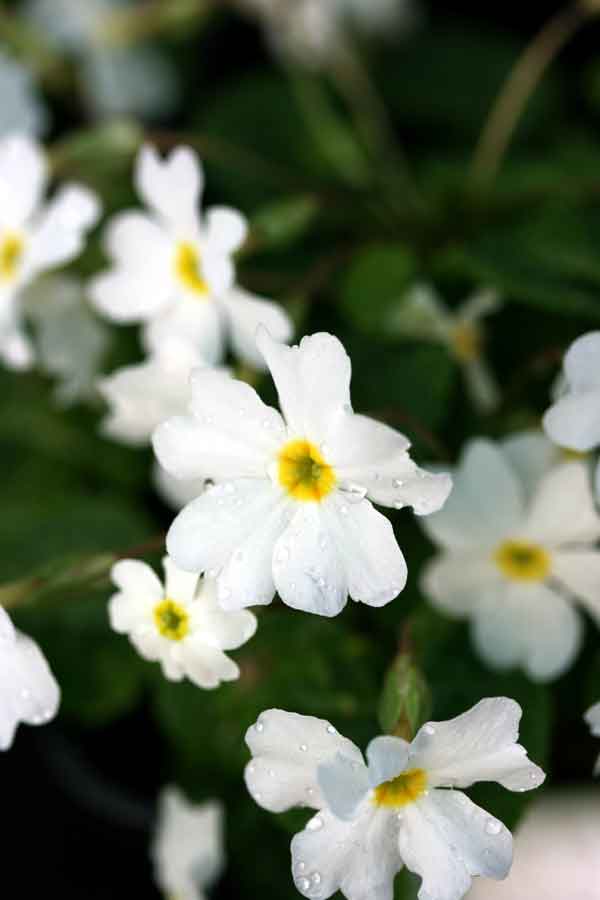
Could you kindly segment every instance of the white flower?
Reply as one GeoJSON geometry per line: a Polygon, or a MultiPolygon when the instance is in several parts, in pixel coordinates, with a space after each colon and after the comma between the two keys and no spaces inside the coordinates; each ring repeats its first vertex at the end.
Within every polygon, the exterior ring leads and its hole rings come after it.
{"type": "Polygon", "coordinates": [[[109,317],[120,322],[146,322],[145,341],[150,348],[158,349],[164,341],[173,337],[190,341],[209,364],[222,359],[227,335],[235,352],[250,365],[262,363],[254,342],[256,327],[265,323],[280,340],[288,340],[291,335],[290,320],[277,305],[252,296],[234,285],[233,253],[242,245],[247,233],[247,222],[237,211],[223,207],[212,207],[201,217],[199,203],[203,187],[203,172],[197,156],[191,149],[183,147],[174,150],[167,159],[161,160],[152,147],[144,146],[138,157],[135,176],[138,192],[149,208],[148,212],[131,211],[120,214],[109,225],[106,236],[106,250],[114,268],[92,280],[91,295],[98,308],[109,317]]]}
{"type": "MultiPolygon", "coordinates": [[[[586,713],[584,718],[587,724],[589,725],[592,735],[600,738],[600,702],[592,706],[586,713]]],[[[600,755],[595,766],[594,774],[600,774],[600,755]]]]}
{"type": "Polygon", "coordinates": [[[32,639],[14,628],[9,616],[4,609],[0,606],[0,750],[6,750],[11,746],[17,726],[22,722],[32,725],[44,724],[54,717],[58,709],[60,698],[59,688],[40,649],[32,639]]]}
{"type": "Polygon", "coordinates": [[[576,600],[600,623],[600,551],[595,547],[600,534],[600,518],[594,507],[585,464],[579,460],[550,465],[555,452],[542,437],[534,432],[497,444],[485,439],[471,441],[467,446],[455,475],[454,490],[444,509],[424,522],[424,530],[443,550],[424,571],[423,590],[437,607],[453,615],[470,618],[474,643],[481,656],[496,669],[520,666],[537,682],[556,678],[574,661],[582,639],[582,620],[575,607],[576,600]]]}
{"type": "MultiPolygon", "coordinates": [[[[562,389],[555,403],[545,414],[543,423],[547,434],[556,444],[578,452],[586,452],[600,446],[600,331],[589,333],[579,338],[572,344],[565,357],[562,389]]],[[[600,464],[596,473],[596,493],[600,498],[600,464]]]]}
{"type": "Polygon", "coordinates": [[[47,124],[48,115],[35,87],[32,76],[28,69],[0,51],[0,96],[2,100],[0,107],[0,138],[15,132],[26,133],[36,135],[43,133],[47,124]]]}
{"type": "Polygon", "coordinates": [[[409,442],[401,433],[364,416],[354,414],[350,404],[350,361],[340,342],[330,334],[314,334],[292,348],[275,341],[263,327],[257,335],[257,344],[275,381],[283,414],[265,405],[250,386],[206,369],[193,373],[191,415],[168,420],[155,431],[154,448],[160,463],[174,476],[187,479],[205,477],[218,482],[184,509],[172,525],[166,542],[170,553],[182,568],[216,575],[220,605],[232,609],[271,602],[276,591],[288,606],[332,617],[344,608],[348,596],[376,607],[389,603],[404,587],[407,569],[389,520],[374,509],[370,501],[399,509],[409,504],[421,515],[437,510],[446,499],[452,483],[447,475],[432,475],[418,468],[408,455],[409,442]]]}
{"type": "Polygon", "coordinates": [[[67,263],[81,252],[86,232],[94,225],[100,214],[99,203],[94,193],[79,184],[65,184],[47,204],[43,203],[49,173],[47,163],[41,147],[30,138],[16,135],[0,140],[0,355],[8,365],[17,368],[27,367],[33,360],[32,348],[21,329],[21,290],[41,272],[67,263]]]}
{"type": "Polygon", "coordinates": [[[217,605],[214,581],[180,570],[168,556],[163,561],[166,578],[164,586],[149,565],[135,560],[121,560],[112,567],[111,578],[120,591],[110,598],[109,615],[112,628],[119,633],[127,634],[140,655],[151,661],[160,661],[165,678],[180,682],[186,677],[200,687],[207,689],[215,688],[223,681],[237,680],[240,668],[222,651],[239,648],[254,635],[257,623],[254,615],[246,611],[226,613],[217,605]]]}
{"type": "Polygon", "coordinates": [[[492,412],[497,406],[500,399],[498,386],[484,355],[485,333],[481,320],[498,309],[501,303],[493,290],[483,290],[474,294],[455,310],[450,310],[430,285],[420,284],[410,290],[389,323],[391,330],[398,335],[435,342],[444,345],[463,371],[467,389],[475,406],[482,412],[492,412]]]}
{"type": "Polygon", "coordinates": [[[469,711],[449,721],[424,724],[411,743],[392,736],[378,736],[367,746],[367,766],[359,749],[324,720],[273,709],[262,714],[245,736],[253,757],[245,772],[246,785],[256,802],[270,811],[281,812],[295,806],[308,806],[319,811],[292,840],[292,872],[297,889],[306,897],[324,900],[340,890],[348,900],[392,900],[394,877],[403,865],[423,878],[418,900],[461,900],[476,874],[501,879],[508,873],[512,859],[512,837],[502,823],[474,804],[460,789],[481,781],[495,781],[512,791],[528,791],[544,782],[545,773],[528,759],[525,749],[517,743],[521,709],[516,702],[502,697],[482,700],[469,711]]]}
{"type": "Polygon", "coordinates": [[[206,891],[218,878],[224,868],[223,807],[219,802],[211,801],[198,805],[190,804],[176,787],[166,787],[160,794],[158,823],[151,850],[154,866],[156,883],[165,896],[174,900],[204,900],[206,891]]]}

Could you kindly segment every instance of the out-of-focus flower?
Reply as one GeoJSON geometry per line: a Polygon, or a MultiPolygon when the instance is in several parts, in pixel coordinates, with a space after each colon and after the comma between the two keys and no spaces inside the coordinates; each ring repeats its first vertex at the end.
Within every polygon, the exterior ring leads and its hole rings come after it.
{"type": "Polygon", "coordinates": [[[574,602],[580,602],[600,624],[600,551],[595,547],[600,534],[600,517],[595,510],[585,462],[573,461],[550,465],[552,450],[544,439],[534,434],[496,444],[484,439],[472,440],[466,447],[454,478],[454,489],[444,509],[423,523],[424,530],[443,551],[425,569],[422,585],[426,595],[439,608],[452,615],[471,619],[473,642],[483,658],[498,670],[520,665],[534,681],[547,681],[563,673],[576,657],[581,641],[582,623],[574,602]]]}
{"type": "MultiPolygon", "coordinates": [[[[589,333],[577,339],[570,347],[565,357],[562,385],[555,403],[545,414],[543,422],[545,430],[549,437],[559,445],[577,452],[586,452],[600,446],[600,331],[589,333]]],[[[600,499],[600,464],[596,471],[596,493],[600,499]]]]}
{"type": "Polygon", "coordinates": [[[533,802],[516,832],[514,843],[514,862],[508,878],[501,883],[478,881],[467,895],[468,900],[568,900],[597,900],[600,881],[600,794],[588,791],[549,792],[533,802]]]}
{"type": "Polygon", "coordinates": [[[141,656],[150,661],[160,661],[165,678],[178,682],[187,677],[200,688],[215,689],[221,682],[236,680],[239,676],[239,667],[222,651],[236,649],[249,640],[256,631],[256,618],[248,611],[224,612],[217,604],[215,582],[209,578],[201,579],[196,575],[180,570],[168,556],[163,561],[166,579],[164,586],[151,568],[145,563],[134,560],[121,560],[112,567],[111,578],[120,591],[111,597],[109,611],[111,625],[115,631],[127,635],[141,656]]]}
{"type": "Polygon", "coordinates": [[[80,64],[83,90],[90,105],[98,115],[134,114],[148,118],[159,118],[171,112],[177,101],[179,93],[175,69],[160,51],[149,45],[131,45],[120,27],[121,15],[134,7],[136,0],[29,0],[24,5],[24,12],[41,31],[61,50],[75,56],[80,64]]]}
{"type": "Polygon", "coordinates": [[[27,368],[33,361],[32,346],[21,328],[22,289],[44,270],[51,269],[70,261],[81,252],[86,232],[94,225],[100,214],[99,201],[94,193],[81,185],[73,183],[62,186],[48,203],[43,203],[48,177],[48,166],[42,149],[35,141],[23,136],[11,136],[0,141],[0,355],[6,364],[14,368],[27,368]]]}
{"type": "Polygon", "coordinates": [[[118,215],[109,225],[106,237],[106,250],[114,268],[92,280],[91,295],[98,309],[117,322],[146,322],[145,340],[150,349],[159,350],[163,343],[174,338],[190,342],[209,364],[220,361],[223,355],[226,336],[239,357],[251,365],[263,364],[254,342],[257,325],[265,324],[279,340],[286,341],[291,337],[291,321],[278,305],[255,297],[236,287],[232,254],[243,244],[247,231],[246,221],[238,211],[223,207],[212,207],[202,217],[199,206],[203,185],[203,172],[197,155],[189,148],[177,148],[163,161],[150,146],[140,150],[136,167],[136,187],[150,212],[129,211],[118,215]]]}
{"type": "Polygon", "coordinates": [[[15,60],[0,52],[0,96],[2,100],[0,107],[0,139],[12,133],[25,133],[39,136],[45,131],[48,121],[48,113],[37,91],[31,74],[27,68],[15,60]]]}
{"type": "Polygon", "coordinates": [[[396,335],[443,344],[463,371],[467,389],[475,406],[482,412],[491,412],[497,407],[500,398],[497,383],[484,356],[485,330],[482,321],[486,316],[498,310],[500,301],[496,293],[490,290],[483,290],[474,294],[455,310],[449,309],[431,286],[422,284],[416,286],[406,295],[390,323],[390,327],[396,335]]]}
{"type": "Polygon", "coordinates": [[[151,850],[156,883],[165,896],[174,900],[204,900],[206,890],[214,884],[223,870],[225,861],[223,831],[224,810],[221,804],[215,801],[209,801],[199,805],[190,804],[177,788],[169,786],[162,790],[159,800],[158,822],[151,850]]]}
{"type": "Polygon", "coordinates": [[[15,629],[8,614],[0,606],[0,750],[6,750],[11,746],[17,726],[21,723],[33,725],[45,724],[56,715],[60,700],[60,691],[44,657],[36,643],[29,637],[15,629]]]}
{"type": "MultiPolygon", "coordinates": [[[[600,702],[597,703],[588,710],[585,715],[585,720],[589,726],[593,736],[600,737],[600,702]]],[[[595,767],[594,774],[600,774],[600,756],[599,756],[595,767]]]]}
{"type": "Polygon", "coordinates": [[[417,467],[408,454],[409,442],[402,434],[367,417],[354,414],[350,402],[351,363],[340,341],[328,334],[311,335],[292,348],[277,342],[261,327],[256,341],[276,384],[283,415],[263,403],[251,386],[206,369],[193,373],[191,415],[168,420],[155,431],[154,446],[159,462],[172,474],[181,478],[212,478],[216,483],[182,511],[170,529],[167,541],[171,556],[185,569],[208,572],[217,578],[219,600],[224,609],[271,603],[276,589],[283,601],[291,607],[328,616],[338,615],[350,597],[373,606],[383,606],[399,594],[406,582],[406,565],[389,520],[374,509],[370,501],[399,509],[410,504],[422,516],[440,508],[451,489],[450,477],[442,474],[433,475],[417,467]]]}
{"type": "Polygon", "coordinates": [[[536,789],[546,778],[542,770],[528,759],[526,751],[517,741],[521,707],[507,698],[488,698],[453,720],[424,724],[411,743],[392,736],[378,736],[367,746],[367,766],[359,749],[324,720],[274,709],[263,712],[245,736],[253,757],[245,772],[246,785],[257,803],[272,812],[282,812],[298,805],[319,810],[292,840],[292,872],[297,889],[306,897],[329,899],[338,889],[350,900],[391,900],[395,875],[404,865],[422,878],[419,900],[461,900],[477,874],[499,879],[506,877],[512,862],[512,836],[503,824],[473,803],[460,789],[481,781],[496,781],[512,792],[536,789]]]}

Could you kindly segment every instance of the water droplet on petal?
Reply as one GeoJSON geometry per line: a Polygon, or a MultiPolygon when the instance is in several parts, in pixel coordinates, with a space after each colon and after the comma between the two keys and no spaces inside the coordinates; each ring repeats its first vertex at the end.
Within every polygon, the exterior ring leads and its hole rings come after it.
{"type": "Polygon", "coordinates": [[[306,892],[310,887],[310,883],[309,878],[303,877],[298,880],[297,885],[300,891],[306,892]]]}
{"type": "Polygon", "coordinates": [[[257,732],[261,733],[264,729],[264,725],[261,721],[257,721],[255,725],[255,728],[257,732]]]}
{"type": "Polygon", "coordinates": [[[311,879],[314,885],[319,885],[321,882],[321,874],[317,871],[316,871],[312,874],[311,879]]]}
{"type": "Polygon", "coordinates": [[[300,862],[299,860],[296,867],[299,872],[301,872],[305,871],[306,867],[306,863],[305,862],[301,860],[300,862]]]}
{"type": "Polygon", "coordinates": [[[497,835],[501,832],[503,827],[501,822],[495,819],[491,818],[486,821],[485,827],[485,832],[490,835],[497,835]]]}
{"type": "Polygon", "coordinates": [[[435,734],[435,730],[434,726],[428,723],[428,724],[424,725],[423,729],[424,733],[430,736],[434,735],[435,734]]]}
{"type": "Polygon", "coordinates": [[[323,826],[323,821],[320,816],[316,816],[310,820],[306,825],[306,829],[310,831],[316,831],[320,830],[323,826]]]}
{"type": "Polygon", "coordinates": [[[404,483],[401,479],[395,478],[392,483],[394,488],[398,489],[402,487],[404,483]]]}
{"type": "Polygon", "coordinates": [[[309,747],[305,744],[301,744],[300,747],[300,751],[305,752],[307,752],[308,748],[309,747]]]}
{"type": "Polygon", "coordinates": [[[329,734],[336,734],[337,732],[336,728],[333,725],[329,724],[326,729],[329,734]]]}

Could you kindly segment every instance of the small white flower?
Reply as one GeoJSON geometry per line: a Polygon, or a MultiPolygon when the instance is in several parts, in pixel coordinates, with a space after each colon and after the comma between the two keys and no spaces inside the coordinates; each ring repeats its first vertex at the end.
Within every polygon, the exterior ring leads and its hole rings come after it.
{"type": "Polygon", "coordinates": [[[496,292],[485,289],[474,294],[455,310],[450,309],[429,284],[419,284],[409,291],[389,324],[394,333],[402,336],[439,343],[445,346],[462,370],[466,385],[474,405],[482,412],[492,412],[497,406],[500,399],[498,386],[484,355],[485,331],[481,320],[499,309],[500,302],[496,292]]]}
{"type": "Polygon", "coordinates": [[[0,750],[6,750],[11,746],[17,726],[21,723],[33,725],[45,724],[56,715],[60,700],[60,691],[44,657],[36,643],[29,637],[15,629],[8,614],[0,606],[0,750]]]}
{"type": "Polygon", "coordinates": [[[0,355],[8,366],[24,369],[33,362],[33,353],[29,341],[21,329],[21,290],[44,270],[54,268],[69,262],[81,252],[86,232],[94,225],[100,215],[100,206],[95,194],[83,186],[74,183],[62,186],[48,203],[43,203],[48,177],[48,166],[42,148],[30,138],[17,135],[0,140],[0,355]]]}
{"type": "Polygon", "coordinates": [[[290,607],[329,616],[338,615],[350,597],[373,606],[383,606],[399,594],[406,582],[406,565],[389,520],[374,509],[370,501],[399,509],[409,504],[423,516],[441,507],[452,485],[448,476],[430,474],[418,468],[408,455],[409,442],[402,434],[367,417],[354,414],[350,402],[351,363],[340,341],[328,334],[313,334],[291,349],[273,339],[262,327],[256,341],[276,384],[283,415],[263,403],[251,386],[206,369],[193,373],[191,415],[168,420],[155,431],[154,446],[159,461],[172,475],[187,479],[205,477],[218,482],[180,512],[166,539],[170,554],[184,568],[216,575],[221,606],[232,609],[271,602],[276,591],[290,607]]]}
{"type": "Polygon", "coordinates": [[[0,138],[16,132],[38,135],[44,132],[47,124],[48,115],[35,87],[32,76],[27,68],[0,51],[0,96],[2,100],[0,107],[0,138]]]}
{"type": "Polygon", "coordinates": [[[290,320],[278,305],[252,296],[234,285],[235,273],[231,255],[242,245],[247,233],[247,222],[237,211],[223,207],[212,207],[202,217],[199,206],[203,185],[203,172],[197,156],[190,148],[177,148],[163,161],[152,148],[145,145],[138,156],[135,175],[138,192],[148,207],[148,212],[131,211],[120,214],[109,225],[106,236],[106,250],[114,268],[92,280],[91,295],[98,308],[109,317],[120,322],[146,322],[145,342],[152,349],[159,349],[165,340],[176,338],[190,342],[209,364],[221,361],[227,335],[235,353],[251,365],[262,364],[254,342],[257,325],[265,323],[280,340],[287,341],[291,335],[290,320]]]}
{"type": "Polygon", "coordinates": [[[247,787],[259,806],[278,813],[299,805],[319,810],[292,840],[292,872],[297,889],[306,897],[324,900],[340,890],[348,900],[392,900],[394,877],[403,865],[423,878],[418,900],[461,900],[476,874],[498,879],[506,877],[512,861],[512,836],[502,823],[471,802],[460,789],[481,781],[495,781],[512,791],[528,791],[541,785],[546,775],[527,758],[526,750],[517,743],[521,707],[507,698],[489,698],[453,720],[425,724],[410,744],[392,735],[376,737],[367,748],[367,766],[359,749],[324,720],[273,709],[263,713],[245,736],[253,758],[244,771],[247,787]]]}
{"type": "Polygon", "coordinates": [[[443,551],[424,569],[423,590],[436,606],[450,614],[470,618],[474,643],[481,656],[496,669],[522,667],[532,679],[542,682],[556,677],[566,670],[577,655],[582,635],[582,621],[574,603],[581,603],[600,624],[600,552],[596,546],[600,533],[600,517],[595,510],[585,463],[578,460],[551,465],[558,452],[540,434],[525,434],[498,444],[482,439],[469,442],[455,474],[454,489],[445,508],[422,524],[426,532],[443,551]]]}
{"type": "MultiPolygon", "coordinates": [[[[600,738],[600,702],[592,706],[586,713],[584,718],[590,729],[593,736],[600,738]]],[[[599,756],[595,766],[594,775],[600,775],[600,756],[599,756]]]]}
{"type": "Polygon", "coordinates": [[[159,800],[158,822],[151,850],[154,867],[156,883],[165,896],[174,900],[204,900],[206,890],[214,884],[224,869],[223,806],[214,800],[199,805],[190,804],[176,787],[169,786],[162,790],[159,800]]]}
{"type": "MultiPolygon", "coordinates": [[[[570,347],[565,357],[561,390],[553,406],[546,412],[543,422],[546,433],[557,444],[577,452],[586,452],[600,446],[600,331],[589,333],[577,339],[570,347]]],[[[600,464],[596,473],[596,493],[600,499],[600,464]]]]}
{"type": "Polygon", "coordinates": [[[215,582],[209,578],[201,579],[196,575],[181,571],[168,556],[163,561],[166,579],[164,586],[150,567],[141,561],[121,560],[112,567],[111,578],[120,591],[110,598],[109,615],[112,628],[119,633],[127,634],[140,655],[149,661],[160,661],[165,678],[179,682],[186,677],[200,687],[207,689],[216,688],[221,682],[236,680],[239,676],[239,668],[223,651],[239,648],[255,634],[257,624],[254,615],[246,611],[226,613],[217,605],[215,582]]]}

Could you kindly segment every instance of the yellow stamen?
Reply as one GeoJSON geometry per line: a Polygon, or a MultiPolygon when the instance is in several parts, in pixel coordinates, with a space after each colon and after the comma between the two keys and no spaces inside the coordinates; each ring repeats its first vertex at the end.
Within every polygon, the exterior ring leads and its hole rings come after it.
{"type": "Polygon", "coordinates": [[[5,280],[12,280],[16,274],[18,266],[24,247],[24,243],[21,237],[17,234],[8,232],[0,241],[0,281],[5,280]]]}
{"type": "Polygon", "coordinates": [[[565,447],[561,447],[560,450],[561,455],[564,461],[582,461],[587,459],[589,454],[583,451],[579,451],[569,448],[565,447]]]}
{"type": "Polygon", "coordinates": [[[335,486],[336,478],[333,468],[327,463],[316,446],[305,439],[297,439],[286,444],[280,452],[278,459],[278,474],[280,483],[296,500],[315,502],[322,500],[335,486]]]}
{"type": "Polygon", "coordinates": [[[551,559],[549,553],[541,546],[524,541],[505,541],[499,546],[494,554],[494,560],[504,575],[511,580],[522,581],[541,581],[547,578],[551,570],[551,559]]]}
{"type": "Polygon", "coordinates": [[[377,806],[396,807],[405,806],[417,800],[427,790],[427,779],[426,772],[422,769],[413,769],[404,772],[395,778],[382,784],[375,788],[373,801],[377,806]]]}
{"type": "Polygon", "coordinates": [[[462,362],[470,362],[476,359],[481,355],[482,345],[482,336],[480,330],[473,323],[463,322],[454,328],[451,335],[451,345],[452,351],[455,357],[462,362]]]}
{"type": "Polygon", "coordinates": [[[177,277],[186,288],[200,297],[206,298],[209,293],[209,287],[203,275],[199,252],[192,244],[185,242],[181,242],[177,247],[175,258],[175,272],[177,277]]]}
{"type": "Polygon", "coordinates": [[[167,597],[156,606],[154,610],[154,618],[157,629],[163,636],[171,640],[178,641],[182,640],[189,632],[189,616],[186,610],[179,604],[175,601],[167,597]]]}

